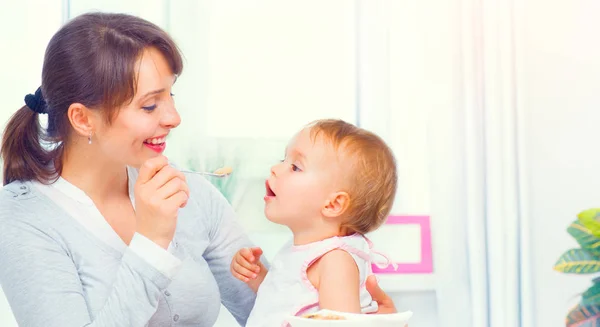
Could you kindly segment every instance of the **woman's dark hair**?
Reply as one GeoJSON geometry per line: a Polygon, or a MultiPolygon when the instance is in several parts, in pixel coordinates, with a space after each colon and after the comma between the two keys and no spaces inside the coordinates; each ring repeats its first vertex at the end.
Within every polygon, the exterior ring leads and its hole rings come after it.
{"type": "Polygon", "coordinates": [[[3,184],[19,181],[35,180],[44,183],[50,183],[60,175],[62,168],[61,158],[72,129],[67,113],[71,104],[80,103],[89,108],[103,109],[109,123],[117,109],[132,99],[136,91],[136,63],[144,49],[151,47],[158,49],[165,57],[173,73],[180,76],[183,66],[181,54],[171,37],[159,27],[141,18],[124,14],[98,13],[89,13],[78,16],[63,26],[51,39],[46,50],[43,66],[41,93],[47,106],[42,109],[25,106],[19,109],[11,118],[5,128],[1,146],[1,154],[3,161],[3,184]],[[37,114],[41,111],[48,113],[48,127],[45,131],[40,125],[37,114]]]}

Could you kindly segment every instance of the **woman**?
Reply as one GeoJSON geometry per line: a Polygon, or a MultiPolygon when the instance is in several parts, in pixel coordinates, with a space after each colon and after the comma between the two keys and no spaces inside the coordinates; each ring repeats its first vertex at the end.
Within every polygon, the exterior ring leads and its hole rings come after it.
{"type": "MultiPolygon", "coordinates": [[[[24,326],[163,326],[174,325],[212,326],[216,320],[221,301],[240,324],[244,324],[254,303],[254,293],[229,273],[230,259],[239,248],[253,246],[236,223],[233,211],[222,195],[203,178],[184,174],[172,167],[163,155],[168,133],[181,122],[175,107],[171,89],[182,69],[181,55],[171,38],[158,27],[142,19],[128,15],[95,13],[79,16],[62,27],[53,37],[47,47],[42,74],[42,88],[25,98],[26,104],[9,120],[2,141],[4,187],[0,199],[0,281],[18,323],[24,326]],[[37,119],[39,114],[48,114],[48,129],[42,132],[37,119]]],[[[371,279],[371,289],[382,306],[382,311],[394,310],[390,300],[371,279]]]]}

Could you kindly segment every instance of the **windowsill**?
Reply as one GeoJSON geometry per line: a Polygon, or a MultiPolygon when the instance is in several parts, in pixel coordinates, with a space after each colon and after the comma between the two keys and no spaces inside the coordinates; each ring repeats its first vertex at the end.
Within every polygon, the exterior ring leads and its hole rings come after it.
{"type": "Polygon", "coordinates": [[[435,274],[378,274],[380,287],[387,292],[432,291],[436,289],[436,281],[435,274]]]}

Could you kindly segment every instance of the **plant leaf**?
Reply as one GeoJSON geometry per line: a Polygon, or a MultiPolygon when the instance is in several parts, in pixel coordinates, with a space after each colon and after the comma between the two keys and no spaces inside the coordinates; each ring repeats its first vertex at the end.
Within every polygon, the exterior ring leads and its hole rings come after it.
{"type": "Polygon", "coordinates": [[[566,321],[566,327],[595,327],[600,326],[600,307],[592,305],[587,306],[579,304],[571,310],[567,316],[566,321]]]}
{"type": "Polygon", "coordinates": [[[595,317],[588,320],[573,324],[568,324],[567,327],[599,327],[600,325],[600,321],[598,317],[595,317]]]}
{"type": "Polygon", "coordinates": [[[576,220],[567,228],[567,232],[580,244],[582,248],[586,249],[595,255],[600,257],[600,238],[593,235],[591,231],[582,223],[578,220],[576,220]]]}
{"type": "Polygon", "coordinates": [[[600,283],[594,283],[587,291],[582,294],[582,298],[581,305],[586,306],[590,306],[590,305],[598,307],[600,307],[600,283]]]}
{"type": "Polygon", "coordinates": [[[594,255],[590,252],[584,249],[572,249],[565,252],[559,259],[554,266],[554,270],[565,273],[586,274],[595,273],[600,271],[600,261],[598,257],[594,255]]]}
{"type": "Polygon", "coordinates": [[[595,237],[600,237],[600,209],[596,208],[585,210],[578,214],[578,219],[595,237]]]}

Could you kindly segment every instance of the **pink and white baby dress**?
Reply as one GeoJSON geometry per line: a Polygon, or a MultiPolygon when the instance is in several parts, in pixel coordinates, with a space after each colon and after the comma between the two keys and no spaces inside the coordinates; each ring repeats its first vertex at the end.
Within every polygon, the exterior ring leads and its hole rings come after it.
{"type": "Polygon", "coordinates": [[[307,273],[308,267],[325,254],[336,249],[347,251],[354,259],[358,267],[360,279],[360,305],[363,313],[369,313],[377,311],[377,303],[373,301],[366,289],[365,283],[368,276],[372,274],[372,254],[380,254],[372,250],[372,244],[367,238],[359,234],[354,234],[350,236],[329,238],[324,240],[300,246],[296,246],[290,241],[280,250],[273,260],[269,272],[259,288],[255,304],[245,327],[272,327],[287,326],[286,318],[292,315],[301,315],[319,311],[319,294],[308,278],[307,273]]]}

